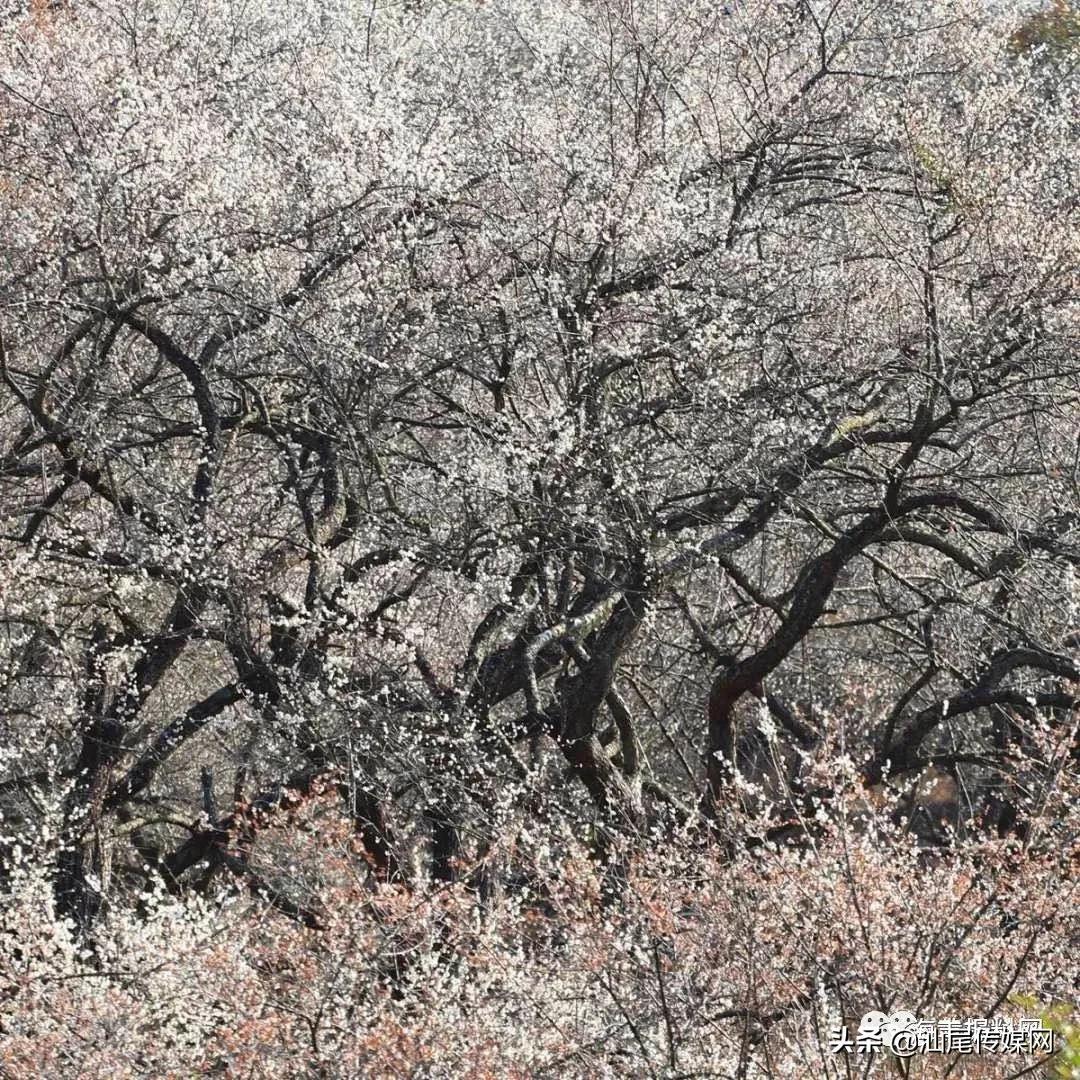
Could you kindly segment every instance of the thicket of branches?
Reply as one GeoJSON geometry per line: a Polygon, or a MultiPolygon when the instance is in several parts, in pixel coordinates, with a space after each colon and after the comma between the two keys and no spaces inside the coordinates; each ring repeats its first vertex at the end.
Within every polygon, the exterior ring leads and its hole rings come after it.
{"type": "Polygon", "coordinates": [[[796,2],[472,0],[419,4],[109,2],[38,5],[0,18],[0,877],[7,897],[0,1062],[21,1077],[46,1043],[57,1075],[151,1075],[176,1067],[262,1075],[524,1075],[580,1069],[582,1075],[830,1075],[844,1064],[821,1049],[826,1018],[895,1005],[999,1010],[1025,986],[1048,1002],[1077,995],[1075,879],[1080,623],[1080,364],[1077,359],[1076,12],[1062,3],[1027,19],[973,0],[796,2]],[[138,1031],[179,985],[174,1032],[157,1047],[138,1031]],[[103,1023],[83,976],[121,1020],[82,1048],[71,1032],[103,1023]],[[512,1051],[497,1023],[508,1000],[527,1037],[512,1051]],[[921,889],[940,929],[898,898],[921,889]],[[923,985],[914,1003],[903,964],[920,959],[923,985]]]}

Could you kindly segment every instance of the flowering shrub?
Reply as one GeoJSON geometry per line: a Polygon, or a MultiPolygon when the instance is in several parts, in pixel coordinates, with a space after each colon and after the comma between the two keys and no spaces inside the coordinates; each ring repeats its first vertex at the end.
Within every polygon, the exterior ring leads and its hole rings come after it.
{"type": "MultiPolygon", "coordinates": [[[[834,817],[811,845],[757,847],[728,859],[684,836],[662,851],[630,858],[622,902],[604,906],[596,864],[585,849],[571,844],[559,858],[533,858],[529,885],[483,900],[464,885],[330,884],[317,899],[324,925],[313,930],[227,887],[204,899],[146,897],[139,915],[128,908],[109,915],[87,948],[50,915],[50,890],[31,872],[14,886],[2,925],[0,1061],[7,1075],[73,1077],[226,1075],[342,1077],[669,1076],[844,1076],[852,1061],[830,1051],[830,1027],[876,1009],[931,1018],[1037,1015],[1036,1001],[1071,1001],[1080,972],[1076,959],[1080,935],[1074,849],[1036,852],[991,839],[930,860],[903,830],[884,822],[868,829],[834,817]]],[[[911,1076],[1000,1076],[1033,1061],[925,1056],[910,1062],[911,1076]]],[[[334,880],[340,836],[315,830],[298,843],[334,880]]],[[[874,1075],[891,1075],[894,1059],[881,1052],[856,1061],[874,1075]]]]}

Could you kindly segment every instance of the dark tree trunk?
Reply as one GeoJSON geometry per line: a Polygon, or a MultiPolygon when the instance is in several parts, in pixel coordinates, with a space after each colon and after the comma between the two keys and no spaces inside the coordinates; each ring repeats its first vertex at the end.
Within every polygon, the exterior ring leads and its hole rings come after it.
{"type": "Polygon", "coordinates": [[[94,626],[86,657],[87,687],[83,703],[87,724],[75,772],[75,783],[65,802],[63,821],[63,841],[57,863],[54,890],[57,914],[72,921],[78,935],[86,935],[101,912],[106,898],[110,868],[109,841],[105,831],[105,800],[118,761],[123,751],[124,728],[110,700],[104,668],[105,657],[117,640],[101,622],[94,626]]]}

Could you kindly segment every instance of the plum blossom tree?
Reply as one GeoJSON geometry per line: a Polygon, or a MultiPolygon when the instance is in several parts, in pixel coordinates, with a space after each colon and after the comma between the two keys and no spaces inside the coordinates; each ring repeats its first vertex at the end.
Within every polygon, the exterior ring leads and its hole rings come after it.
{"type": "MultiPolygon", "coordinates": [[[[1067,9],[1032,21],[976,0],[685,1],[449,0],[425,4],[97,2],[12,11],[0,20],[0,702],[0,877],[14,890],[28,864],[44,875],[56,916],[106,958],[111,926],[147,919],[156,888],[186,911],[240,888],[306,933],[339,933],[375,952],[390,915],[346,926],[316,895],[351,875],[365,896],[478,896],[557,889],[537,868],[589,852],[610,908],[646,894],[641,859],[735,859],[782,841],[810,851],[858,803],[957,853],[1006,837],[1039,859],[1076,842],[1066,805],[1080,764],[1075,692],[1080,675],[1075,52],[1032,45],[1037,28],[1071,26],[1067,9]],[[348,852],[334,870],[303,870],[294,851],[313,805],[317,832],[348,852]],[[922,797],[931,776],[949,791],[946,809],[922,797]]],[[[729,1005],[763,1037],[776,1009],[729,1005]]],[[[1039,863],[1048,908],[1064,871],[1039,863]]],[[[778,1024],[813,998],[804,985],[774,1019],[778,1024]]],[[[642,977],[664,994],[659,952],[642,977]]],[[[653,1054],[642,1028],[629,1054],[653,1054]]],[[[679,1057],[672,1027],[658,1053],[679,1057]]]]}

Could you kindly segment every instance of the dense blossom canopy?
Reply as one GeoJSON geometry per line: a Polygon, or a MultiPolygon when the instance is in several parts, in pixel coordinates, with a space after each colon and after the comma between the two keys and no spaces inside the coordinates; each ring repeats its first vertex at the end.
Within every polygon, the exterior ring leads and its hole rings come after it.
{"type": "Polygon", "coordinates": [[[1080,588],[1076,8],[1061,0],[1033,13],[973,0],[442,0],[69,2],[0,11],[0,883],[0,1069],[28,1077],[46,1052],[49,1075],[548,1075],[845,1075],[823,1040],[833,1018],[892,1008],[991,1016],[1023,991],[1049,1007],[1075,995],[1080,588]]]}

